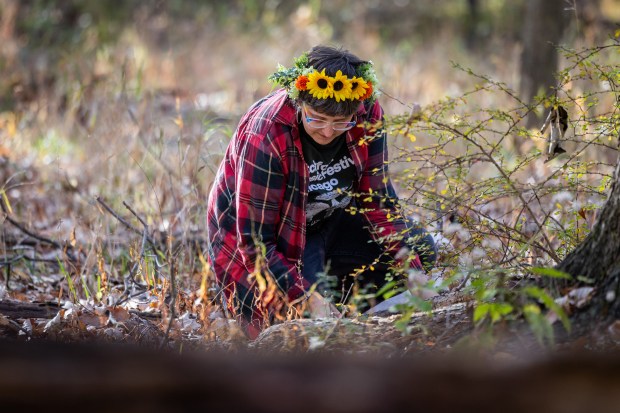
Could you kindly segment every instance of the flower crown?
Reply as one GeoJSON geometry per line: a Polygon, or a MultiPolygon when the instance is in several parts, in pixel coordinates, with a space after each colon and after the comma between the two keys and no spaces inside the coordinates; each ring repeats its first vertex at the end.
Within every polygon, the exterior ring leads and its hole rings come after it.
{"type": "Polygon", "coordinates": [[[278,70],[269,76],[269,80],[287,89],[290,97],[296,99],[301,91],[306,91],[316,99],[326,99],[333,98],[338,102],[348,100],[356,100],[363,101],[367,99],[376,100],[376,91],[378,83],[372,62],[366,62],[356,67],[356,76],[348,77],[338,70],[334,76],[327,75],[324,69],[320,72],[309,65],[307,52],[294,60],[294,67],[288,68],[278,65],[278,70]]]}

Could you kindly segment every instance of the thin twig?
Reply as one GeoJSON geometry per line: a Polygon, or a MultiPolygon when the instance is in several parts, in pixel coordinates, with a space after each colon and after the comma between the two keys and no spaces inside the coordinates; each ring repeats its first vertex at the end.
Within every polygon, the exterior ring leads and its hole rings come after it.
{"type": "Polygon", "coordinates": [[[164,346],[168,343],[170,334],[172,328],[173,322],[176,317],[175,307],[176,303],[176,297],[177,293],[176,288],[176,280],[175,271],[176,269],[172,255],[171,246],[171,239],[169,236],[167,242],[168,249],[167,254],[168,260],[170,264],[170,274],[171,294],[171,298],[169,306],[170,316],[168,325],[164,339],[162,341],[160,348],[164,349],[164,346]]]}
{"type": "Polygon", "coordinates": [[[27,229],[24,224],[22,224],[16,220],[11,217],[5,207],[4,203],[0,202],[0,207],[5,215],[5,219],[11,224],[22,232],[30,237],[35,239],[41,242],[52,246],[57,249],[64,251],[68,259],[73,262],[77,261],[76,257],[72,254],[69,250],[74,248],[69,244],[63,245],[56,241],[52,240],[48,238],[35,233],[27,229]]]}
{"type": "Polygon", "coordinates": [[[129,204],[124,201],[123,200],[123,205],[140,221],[145,228],[147,227],[147,225],[143,218],[138,215],[132,208],[129,204]]]}
{"type": "MultiPolygon", "coordinates": [[[[136,281],[135,276],[139,268],[143,261],[145,256],[146,244],[148,236],[148,227],[145,221],[139,216],[135,213],[131,207],[123,201],[123,203],[138,219],[144,226],[142,236],[141,248],[138,260],[135,262],[130,271],[128,277],[132,284],[137,286],[146,291],[146,288],[140,284],[136,281]]],[[[129,287],[125,283],[125,290],[122,294],[117,301],[116,306],[132,297],[129,296],[129,287]]]]}
{"type": "Polygon", "coordinates": [[[105,210],[113,216],[120,222],[129,229],[134,232],[138,234],[142,235],[142,231],[139,230],[128,222],[123,218],[120,216],[98,196],[94,197],[98,203],[103,206],[105,210]]]}
{"type": "MultiPolygon", "coordinates": [[[[126,227],[137,234],[145,236],[144,232],[135,227],[117,213],[98,196],[94,197],[98,203],[103,206],[104,209],[113,216],[126,227]]],[[[146,239],[153,249],[156,250],[160,249],[157,242],[152,238],[146,234],[146,239]]],[[[125,202],[122,203],[139,219],[142,224],[146,226],[144,220],[137,215],[125,202]]]]}

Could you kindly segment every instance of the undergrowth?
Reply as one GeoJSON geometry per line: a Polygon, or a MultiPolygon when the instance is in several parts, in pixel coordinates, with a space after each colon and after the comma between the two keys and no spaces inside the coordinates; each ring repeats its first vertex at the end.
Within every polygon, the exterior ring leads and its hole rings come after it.
{"type": "MultiPolygon", "coordinates": [[[[95,56],[93,71],[105,66],[108,76],[94,76],[85,83],[68,75],[58,85],[58,89],[17,109],[0,113],[0,203],[2,211],[0,236],[4,285],[2,296],[30,302],[57,302],[63,315],[54,323],[18,327],[24,335],[53,331],[54,326],[72,326],[79,335],[95,331],[115,339],[130,334],[126,327],[132,315],[155,320],[156,340],[178,339],[216,345],[242,337],[229,316],[205,255],[205,204],[214,176],[239,114],[214,112],[212,103],[230,98],[216,93],[192,94],[182,90],[149,88],[142,47],[136,44],[133,54],[120,54],[106,48],[95,56]]],[[[434,235],[441,250],[427,287],[442,295],[455,294],[475,304],[474,322],[482,328],[507,320],[525,317],[541,341],[553,342],[551,324],[558,318],[568,330],[571,307],[557,301],[570,292],[553,288],[544,280],[569,277],[552,269],[589,233],[610,183],[618,146],[618,42],[616,37],[602,46],[580,50],[563,49],[564,63],[554,96],[538,96],[536,103],[523,103],[510,85],[456,64],[453,71],[470,79],[470,90],[425,104],[419,110],[385,93],[382,102],[402,108],[401,114],[387,115],[384,125],[390,137],[390,169],[405,215],[416,219],[434,235]],[[568,111],[568,128],[562,144],[566,153],[548,160],[548,134],[523,127],[523,119],[533,110],[544,117],[560,105],[568,111]]],[[[395,283],[380,293],[386,297],[407,288],[408,272],[394,271],[395,283]]],[[[431,309],[430,301],[414,300],[400,308],[406,316],[431,309]]],[[[353,290],[351,304],[339,307],[353,317],[365,291],[353,290]]],[[[302,317],[304,310],[282,310],[280,320],[302,317]]],[[[253,275],[265,283],[265,291],[272,286],[263,274],[253,275]]]]}

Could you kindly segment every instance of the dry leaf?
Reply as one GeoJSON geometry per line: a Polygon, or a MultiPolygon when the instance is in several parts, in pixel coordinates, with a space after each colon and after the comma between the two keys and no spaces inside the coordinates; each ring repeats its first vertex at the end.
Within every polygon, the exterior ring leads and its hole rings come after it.
{"type": "Polygon", "coordinates": [[[91,327],[99,328],[104,326],[106,322],[106,318],[90,312],[88,313],[82,313],[78,318],[79,321],[84,324],[86,328],[91,327]]]}
{"type": "Polygon", "coordinates": [[[62,311],[59,311],[54,318],[53,318],[46,323],[43,329],[44,332],[47,332],[54,327],[60,325],[62,317],[61,312],[62,311]]]}
{"type": "Polygon", "coordinates": [[[584,208],[580,208],[578,211],[578,213],[584,220],[586,219],[586,215],[585,210],[584,208]]]}
{"type": "Polygon", "coordinates": [[[177,318],[177,321],[181,326],[180,330],[183,332],[194,332],[201,328],[200,322],[199,324],[196,319],[191,317],[191,313],[187,312],[177,318]]]}
{"type": "Polygon", "coordinates": [[[1,314],[0,315],[0,326],[6,326],[10,325],[10,320],[5,316],[1,314]]]}
{"type": "Polygon", "coordinates": [[[572,305],[578,308],[582,308],[589,304],[594,292],[594,287],[581,287],[570,291],[568,295],[570,299],[572,305]]]}
{"type": "Polygon", "coordinates": [[[70,235],[70,243],[72,247],[75,247],[77,244],[76,235],[76,228],[74,227],[71,232],[70,235]]]}
{"type": "Polygon", "coordinates": [[[611,339],[617,344],[620,344],[620,320],[616,320],[607,329],[611,339]]]}
{"type": "Polygon", "coordinates": [[[110,313],[117,322],[124,322],[130,319],[131,315],[129,311],[126,308],[122,307],[113,307],[109,308],[110,313]]]}

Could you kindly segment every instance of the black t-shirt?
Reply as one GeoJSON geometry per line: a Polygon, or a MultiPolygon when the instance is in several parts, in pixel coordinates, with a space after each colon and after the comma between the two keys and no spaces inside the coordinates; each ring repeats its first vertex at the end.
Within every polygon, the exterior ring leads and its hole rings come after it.
{"type": "Polygon", "coordinates": [[[322,145],[316,142],[308,135],[303,126],[300,123],[300,134],[304,159],[309,168],[309,177],[308,198],[306,206],[306,221],[309,232],[317,227],[338,208],[345,208],[350,204],[351,198],[350,194],[356,174],[355,166],[347,147],[345,132],[326,145],[322,145]]]}

